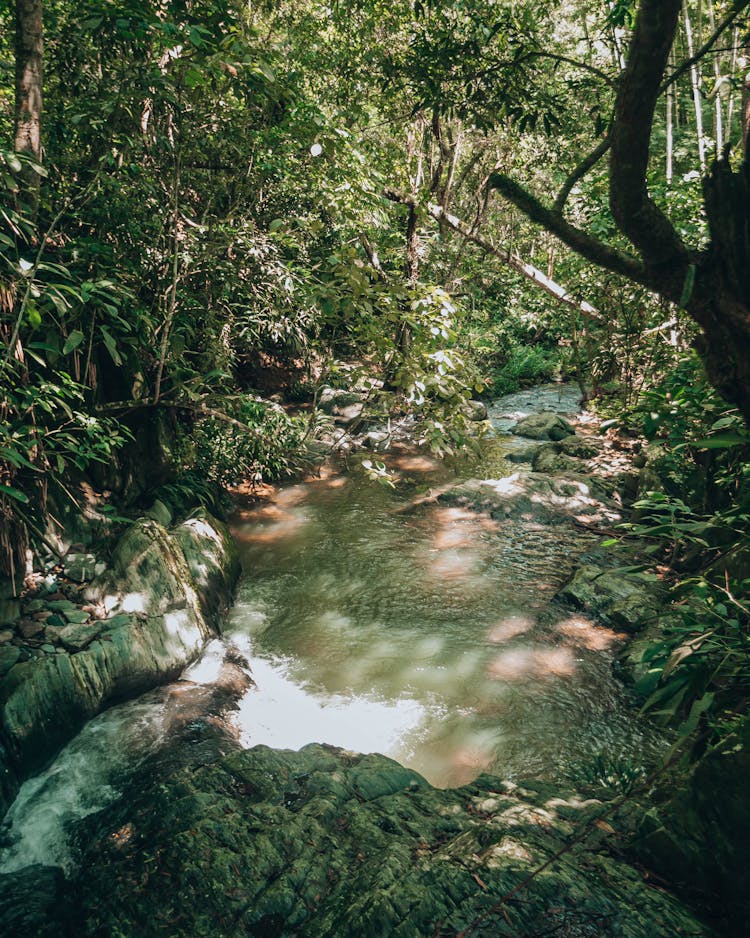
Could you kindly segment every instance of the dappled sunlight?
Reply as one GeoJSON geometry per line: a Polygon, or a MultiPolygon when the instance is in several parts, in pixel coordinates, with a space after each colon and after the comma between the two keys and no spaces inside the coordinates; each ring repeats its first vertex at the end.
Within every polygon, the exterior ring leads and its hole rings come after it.
{"type": "MultiPolygon", "coordinates": [[[[139,592],[133,592],[123,595],[119,600],[119,606],[121,611],[127,613],[146,613],[148,603],[150,602],[150,598],[139,592]]],[[[107,600],[105,599],[105,609],[107,606],[107,600]]]]}
{"type": "Polygon", "coordinates": [[[403,472],[414,473],[435,474],[439,473],[444,474],[445,470],[443,465],[437,460],[427,456],[414,454],[416,455],[404,455],[387,458],[387,464],[403,472]]]}
{"type": "Polygon", "coordinates": [[[309,522],[309,518],[300,511],[285,511],[274,506],[269,506],[258,513],[257,523],[244,525],[235,529],[234,534],[237,541],[241,544],[275,544],[298,536],[309,522]]]}
{"type": "Polygon", "coordinates": [[[625,633],[616,632],[606,627],[597,625],[587,618],[580,616],[572,616],[555,624],[555,630],[573,643],[593,651],[606,651],[616,644],[622,641],[627,637],[625,633]]]}
{"type": "Polygon", "coordinates": [[[535,620],[528,616],[524,615],[512,615],[504,618],[492,626],[487,633],[487,641],[494,644],[502,644],[509,641],[519,635],[524,634],[534,628],[535,624],[535,620]]]}
{"type": "Polygon", "coordinates": [[[536,678],[566,677],[574,674],[576,665],[572,652],[568,647],[544,647],[535,646],[508,649],[493,658],[488,667],[488,675],[496,680],[511,681],[520,681],[536,678]]]}

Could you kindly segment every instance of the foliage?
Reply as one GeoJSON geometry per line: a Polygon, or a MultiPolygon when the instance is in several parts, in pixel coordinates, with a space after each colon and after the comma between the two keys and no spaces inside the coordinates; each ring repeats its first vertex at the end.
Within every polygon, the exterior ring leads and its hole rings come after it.
{"type": "Polygon", "coordinates": [[[661,383],[645,392],[638,416],[643,429],[652,440],[664,442],[653,465],[666,490],[650,491],[635,503],[636,519],[623,527],[646,543],[646,549],[673,567],[676,576],[671,614],[659,637],[644,650],[643,663],[648,668],[637,689],[646,697],[644,709],[664,721],[678,724],[682,736],[709,725],[718,732],[727,713],[750,694],[747,661],[750,650],[750,557],[746,548],[750,538],[750,436],[739,414],[711,391],[694,356],[685,356],[661,383]]]}
{"type": "Polygon", "coordinates": [[[224,411],[234,422],[230,423],[221,417],[206,416],[197,422],[191,434],[194,450],[191,468],[201,477],[223,485],[230,485],[248,479],[255,483],[276,480],[289,475],[304,463],[302,444],[308,426],[303,418],[287,416],[281,409],[246,396],[224,401],[224,411]]]}

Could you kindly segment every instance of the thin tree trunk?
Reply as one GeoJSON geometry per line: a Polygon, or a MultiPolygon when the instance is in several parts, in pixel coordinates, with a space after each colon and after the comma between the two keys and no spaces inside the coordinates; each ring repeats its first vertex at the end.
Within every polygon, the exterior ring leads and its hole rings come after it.
{"type": "MultiPolygon", "coordinates": [[[[674,169],[674,122],[675,100],[675,89],[674,84],[670,84],[666,91],[666,178],[667,186],[671,186],[673,181],[674,169]]],[[[673,56],[670,54],[670,71],[673,71],[673,56]]]]}
{"type": "MultiPolygon", "coordinates": [[[[42,162],[43,45],[43,19],[42,0],[16,0],[15,9],[16,18],[15,45],[15,84],[14,145],[16,152],[30,156],[38,163],[42,162]]],[[[40,176],[31,169],[27,174],[27,179],[34,192],[39,188],[40,176]]]]}
{"type": "MultiPolygon", "coordinates": [[[[701,96],[700,91],[700,75],[698,65],[693,63],[690,69],[691,84],[695,113],[699,160],[702,176],[706,173],[707,163],[705,149],[701,96]]],[[[683,18],[689,58],[693,58],[695,50],[692,27],[688,8],[687,0],[683,0],[683,18]]]]}

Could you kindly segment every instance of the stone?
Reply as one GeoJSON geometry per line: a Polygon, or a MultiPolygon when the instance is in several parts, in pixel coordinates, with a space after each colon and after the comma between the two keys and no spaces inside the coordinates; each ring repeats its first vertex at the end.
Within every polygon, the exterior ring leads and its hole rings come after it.
{"type": "Polygon", "coordinates": [[[484,402],[472,399],[467,399],[461,404],[460,409],[461,412],[469,421],[480,422],[488,419],[488,412],[487,407],[484,402]]]}
{"type": "Polygon", "coordinates": [[[8,643],[12,640],[14,636],[14,632],[11,630],[0,630],[0,644],[8,643]]]}
{"type": "Polygon", "coordinates": [[[166,527],[172,524],[173,518],[172,511],[160,500],[156,499],[151,506],[145,513],[146,516],[156,521],[166,527]]]}
{"type": "Polygon", "coordinates": [[[72,624],[65,627],[59,632],[59,640],[68,651],[72,653],[78,652],[89,646],[93,640],[97,638],[101,631],[101,622],[96,622],[89,625],[81,624],[72,624]]]}
{"type": "Polygon", "coordinates": [[[54,654],[57,650],[54,645],[50,644],[43,644],[39,649],[47,654],[54,654]]]}
{"type": "MultiPolygon", "coordinates": [[[[432,788],[417,774],[380,755],[362,755],[313,744],[293,753],[261,746],[234,752],[203,766],[179,766],[156,778],[147,772],[126,799],[91,818],[80,870],[69,892],[79,901],[67,911],[69,933],[79,935],[199,936],[294,935],[305,937],[456,935],[483,918],[482,934],[504,936],[559,934],[616,938],[651,938],[655,935],[709,936],[713,934],[680,901],[645,881],[642,873],[608,850],[606,831],[592,823],[606,805],[554,786],[534,784],[518,788],[487,775],[455,791],[432,788]],[[523,886],[522,899],[492,910],[494,901],[523,886]],[[582,849],[564,849],[588,823],[591,830],[582,849]],[[544,875],[528,876],[544,863],[544,875]]],[[[621,827],[617,817],[609,817],[606,827],[621,827]]]]}
{"type": "Polygon", "coordinates": [[[17,649],[19,658],[0,684],[0,815],[4,812],[23,779],[41,770],[84,724],[115,700],[125,700],[174,679],[199,655],[207,639],[219,629],[221,611],[227,604],[239,571],[239,562],[225,526],[203,513],[184,525],[182,542],[192,541],[189,563],[177,537],[149,518],[133,523],[113,549],[111,569],[88,587],[96,601],[111,609],[104,599],[120,605],[124,615],[90,623],[66,623],[65,612],[74,617],[88,615],[62,596],[51,600],[57,611],[46,620],[49,637],[65,635],[72,654],[43,655],[37,660],[23,660],[30,655],[25,649],[17,649]]]}
{"type": "Polygon", "coordinates": [[[26,640],[35,638],[44,635],[44,626],[41,622],[31,619],[23,619],[18,622],[17,627],[20,634],[26,640]]]}
{"type": "Polygon", "coordinates": [[[69,609],[63,610],[63,616],[68,623],[73,624],[81,624],[87,621],[90,617],[89,613],[79,608],[69,609]]]}
{"type": "Polygon", "coordinates": [[[12,645],[0,646],[0,677],[2,677],[20,660],[21,652],[18,647],[12,645]]]}
{"type": "Polygon", "coordinates": [[[584,564],[578,568],[573,577],[559,592],[559,598],[587,611],[613,626],[631,632],[637,632],[654,622],[659,615],[665,600],[664,590],[654,574],[631,572],[619,572],[616,568],[610,569],[588,564],[584,564]]]}
{"type": "Polygon", "coordinates": [[[68,553],[64,560],[65,575],[72,580],[80,583],[88,581],[94,577],[97,563],[97,559],[93,554],[87,553],[68,553]]]}
{"type": "Polygon", "coordinates": [[[21,612],[21,604],[19,600],[6,598],[0,599],[0,626],[12,625],[20,618],[21,612]]]}
{"type": "Polygon", "coordinates": [[[35,598],[24,603],[24,611],[27,615],[44,611],[46,606],[45,602],[40,598],[35,598]]]}
{"type": "Polygon", "coordinates": [[[532,414],[522,419],[511,428],[511,432],[516,435],[533,439],[558,441],[575,434],[573,427],[562,417],[552,412],[545,412],[536,414],[532,414]]]}
{"type": "Polygon", "coordinates": [[[441,493],[437,499],[442,503],[455,504],[477,511],[486,512],[496,519],[521,518],[554,524],[585,516],[593,522],[611,523],[620,519],[618,510],[595,477],[553,476],[541,473],[519,471],[501,479],[478,479],[468,480],[441,493]]]}

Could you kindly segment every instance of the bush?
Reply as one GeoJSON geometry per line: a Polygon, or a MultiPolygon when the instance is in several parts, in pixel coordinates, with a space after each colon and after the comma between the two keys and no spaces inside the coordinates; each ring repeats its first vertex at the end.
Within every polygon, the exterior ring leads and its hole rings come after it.
{"type": "Polygon", "coordinates": [[[222,417],[210,415],[201,419],[194,428],[192,439],[194,446],[194,469],[208,480],[224,485],[235,484],[245,478],[257,482],[275,480],[290,475],[304,463],[302,444],[306,431],[306,420],[301,417],[290,417],[280,409],[247,396],[241,396],[227,403],[222,417]]]}

